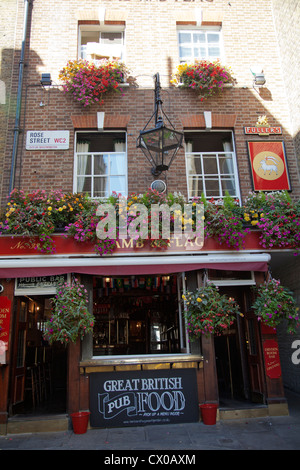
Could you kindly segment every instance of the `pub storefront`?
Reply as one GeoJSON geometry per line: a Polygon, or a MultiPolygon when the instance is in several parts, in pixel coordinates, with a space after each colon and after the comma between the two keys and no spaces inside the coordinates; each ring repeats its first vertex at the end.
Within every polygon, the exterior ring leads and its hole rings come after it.
{"type": "MultiPolygon", "coordinates": [[[[281,376],[269,377],[266,373],[263,344],[266,339],[275,340],[273,332],[263,331],[251,311],[251,286],[264,280],[268,272],[269,254],[254,251],[251,247],[242,253],[213,251],[206,246],[200,248],[195,245],[153,253],[123,245],[114,255],[100,258],[89,253],[81,254],[74,252],[63,253],[63,245],[57,256],[34,256],[30,247],[22,248],[22,255],[17,259],[1,255],[1,283],[4,287],[0,301],[9,301],[10,317],[7,345],[1,360],[1,432],[5,434],[16,415],[24,420],[39,415],[63,414],[68,417],[73,412],[90,410],[90,427],[128,426],[144,424],[199,421],[199,404],[207,402],[218,403],[220,420],[223,408],[233,407],[237,400],[252,408],[258,403],[264,407],[266,413],[285,414],[287,409],[283,391],[281,376]],[[93,332],[67,347],[55,342],[51,347],[43,337],[43,329],[51,311],[51,299],[55,293],[55,285],[60,279],[69,280],[76,275],[86,287],[89,297],[89,309],[95,317],[93,332]],[[190,342],[186,329],[182,296],[186,289],[194,289],[207,279],[218,285],[221,292],[236,299],[243,314],[224,335],[216,337],[203,335],[201,341],[190,342]]],[[[6,242],[9,247],[16,243],[9,238],[6,242]]],[[[59,236],[57,243],[65,243],[59,236]]]]}

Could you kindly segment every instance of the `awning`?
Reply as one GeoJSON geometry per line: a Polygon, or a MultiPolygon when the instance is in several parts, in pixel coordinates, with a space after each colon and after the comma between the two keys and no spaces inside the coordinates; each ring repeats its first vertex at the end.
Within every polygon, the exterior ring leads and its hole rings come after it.
{"type": "Polygon", "coordinates": [[[85,274],[112,276],[158,274],[165,274],[196,270],[207,268],[223,270],[242,271],[267,271],[269,262],[271,257],[266,253],[237,253],[235,254],[230,253],[226,254],[218,254],[174,256],[102,257],[84,257],[76,258],[52,257],[41,257],[16,259],[16,258],[0,260],[0,278],[12,278],[46,276],[71,273],[71,272],[85,274]]]}

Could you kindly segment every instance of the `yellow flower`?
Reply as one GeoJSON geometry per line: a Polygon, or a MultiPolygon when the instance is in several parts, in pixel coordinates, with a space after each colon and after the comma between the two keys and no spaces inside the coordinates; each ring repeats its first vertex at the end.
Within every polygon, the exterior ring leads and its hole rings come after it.
{"type": "Polygon", "coordinates": [[[183,301],[184,300],[186,300],[186,298],[184,294],[182,296],[183,301]]]}
{"type": "Polygon", "coordinates": [[[60,206],[58,210],[61,212],[63,210],[62,206],[61,208],[60,206]]]}
{"type": "Polygon", "coordinates": [[[197,302],[202,302],[202,299],[198,297],[197,300],[197,302]]]}
{"type": "Polygon", "coordinates": [[[50,205],[47,209],[48,211],[52,211],[52,207],[50,205]]]}
{"type": "Polygon", "coordinates": [[[257,219],[256,221],[251,221],[252,226],[253,225],[256,225],[258,223],[257,219]]]}

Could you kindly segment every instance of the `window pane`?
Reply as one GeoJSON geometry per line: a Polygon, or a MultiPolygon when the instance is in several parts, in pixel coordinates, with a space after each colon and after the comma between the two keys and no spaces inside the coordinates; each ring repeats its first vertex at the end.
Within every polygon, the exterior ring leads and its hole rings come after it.
{"type": "Polygon", "coordinates": [[[113,175],[125,175],[126,171],[126,160],[124,155],[120,154],[117,154],[113,155],[112,153],[111,157],[110,166],[110,174],[113,175]]]}
{"type": "Polygon", "coordinates": [[[219,43],[220,38],[219,34],[213,33],[208,33],[207,36],[207,42],[210,43],[219,43]]]}
{"type": "Polygon", "coordinates": [[[236,191],[234,178],[233,177],[231,178],[222,178],[221,181],[223,196],[225,193],[225,191],[228,191],[229,195],[234,196],[236,196],[236,191]]]}
{"type": "Polygon", "coordinates": [[[94,192],[93,197],[105,197],[109,196],[108,179],[107,177],[98,177],[94,178],[94,192]]]}
{"type": "Polygon", "coordinates": [[[108,174],[109,172],[109,155],[95,155],[94,158],[94,175],[101,175],[108,174]]]}
{"type": "Polygon", "coordinates": [[[188,157],[187,164],[188,174],[202,174],[201,158],[196,156],[194,156],[189,158],[188,157]]]}
{"type": "Polygon", "coordinates": [[[81,31],[81,45],[85,45],[89,42],[99,42],[99,31],[81,31]]]}
{"type": "Polygon", "coordinates": [[[77,192],[86,192],[90,194],[91,196],[91,181],[92,181],[91,177],[78,177],[77,180],[77,192]]]}
{"type": "Polygon", "coordinates": [[[209,179],[205,178],[206,196],[209,197],[219,197],[220,195],[219,188],[219,184],[218,179],[209,179]]]}
{"type": "Polygon", "coordinates": [[[194,33],[193,36],[193,42],[196,43],[205,43],[205,34],[203,33],[194,33]]]}
{"type": "Polygon", "coordinates": [[[90,175],[92,170],[91,169],[91,160],[92,156],[90,155],[80,155],[78,156],[77,165],[77,174],[80,175],[90,175]]]}
{"type": "Polygon", "coordinates": [[[112,176],[110,179],[110,192],[111,194],[114,190],[117,193],[125,194],[126,189],[125,178],[124,176],[112,176]]]}
{"type": "Polygon", "coordinates": [[[179,43],[182,43],[191,42],[191,33],[187,32],[179,32],[179,43]]]}
{"type": "Polygon", "coordinates": [[[101,36],[101,43],[104,44],[123,44],[123,33],[121,32],[111,32],[103,33],[102,31],[101,36]]]}
{"type": "Polygon", "coordinates": [[[206,48],[204,47],[200,47],[202,48],[195,47],[194,50],[194,57],[197,58],[205,58],[207,54],[206,53],[206,48]]]}
{"type": "Polygon", "coordinates": [[[220,56],[220,48],[218,47],[209,47],[208,50],[208,54],[210,58],[219,58],[220,56]]]}
{"type": "Polygon", "coordinates": [[[216,157],[214,156],[203,156],[203,160],[204,172],[206,174],[218,174],[218,170],[217,166],[216,157]]]}
{"type": "Polygon", "coordinates": [[[201,197],[201,195],[203,191],[203,185],[202,178],[191,178],[190,176],[189,181],[189,188],[190,196],[193,197],[201,197]]]}
{"type": "Polygon", "coordinates": [[[233,174],[234,172],[232,158],[230,157],[219,157],[219,161],[220,173],[223,174],[233,174]]]}
{"type": "Polygon", "coordinates": [[[192,56],[192,48],[190,47],[186,47],[180,46],[179,51],[180,57],[183,58],[187,58],[192,56]]]}

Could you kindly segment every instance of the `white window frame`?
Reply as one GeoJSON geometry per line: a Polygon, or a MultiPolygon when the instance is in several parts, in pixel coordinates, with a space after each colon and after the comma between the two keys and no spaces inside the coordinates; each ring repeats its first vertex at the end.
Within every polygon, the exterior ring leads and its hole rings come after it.
{"type": "MultiPolygon", "coordinates": [[[[124,176],[125,180],[125,193],[121,195],[126,197],[128,194],[128,168],[127,145],[127,131],[110,130],[112,131],[90,131],[75,131],[74,157],[74,161],[73,184],[73,192],[76,193],[78,192],[78,174],[78,160],[77,156],[81,154],[90,155],[108,155],[112,156],[115,154],[119,154],[123,153],[125,160],[125,174],[119,176],[124,176]],[[106,151],[92,152],[78,152],[76,151],[78,135],[82,134],[103,133],[120,133],[120,132],[124,133],[125,139],[125,152],[110,152],[106,151]]],[[[115,175],[110,175],[110,167],[108,175],[103,175],[103,177],[107,177],[109,186],[108,196],[104,196],[102,197],[93,195],[94,182],[94,178],[100,175],[94,175],[94,158],[92,158],[92,166],[90,175],[81,175],[91,177],[91,193],[89,196],[93,199],[104,199],[112,194],[110,187],[110,177],[115,175]]]]}
{"type": "MultiPolygon", "coordinates": [[[[236,195],[232,196],[239,199],[241,205],[241,198],[239,182],[239,176],[237,162],[237,158],[236,154],[234,136],[231,130],[222,129],[222,130],[213,131],[222,133],[229,132],[231,133],[231,139],[233,150],[230,152],[223,151],[211,152],[202,151],[204,152],[185,152],[186,174],[187,181],[188,199],[190,200],[194,197],[191,193],[189,183],[189,179],[193,176],[196,178],[202,179],[203,185],[203,193],[207,199],[211,199],[212,197],[215,199],[222,199],[225,195],[225,190],[222,194],[221,177],[222,175],[219,170],[219,166],[218,155],[222,155],[230,153],[232,156],[233,170],[233,174],[236,187],[236,195]],[[218,173],[205,175],[204,173],[191,175],[188,172],[188,161],[189,155],[200,155],[201,161],[201,167],[203,171],[203,162],[202,155],[217,155],[217,163],[218,173]],[[219,195],[212,196],[212,195],[207,196],[206,193],[205,180],[205,176],[218,177],[219,195]]],[[[199,134],[206,131],[199,131],[189,132],[190,135],[192,133],[199,134]]]]}
{"type": "Polygon", "coordinates": [[[193,46],[193,42],[186,44],[190,44],[192,49],[192,55],[187,58],[180,58],[180,46],[181,44],[179,40],[180,33],[184,33],[188,32],[192,34],[195,33],[204,33],[206,36],[206,41],[204,44],[207,51],[208,49],[207,34],[211,33],[219,35],[219,39],[220,55],[221,56],[217,58],[222,62],[224,61],[224,53],[223,38],[222,31],[221,27],[203,27],[199,28],[183,27],[182,26],[177,30],[178,44],[178,54],[180,63],[190,62],[194,62],[196,60],[216,60],[216,57],[211,57],[207,54],[206,56],[202,57],[195,57],[193,51],[194,51],[193,46]]]}
{"type": "Polygon", "coordinates": [[[93,25],[83,24],[78,26],[78,58],[81,58],[82,54],[81,45],[81,40],[82,32],[88,31],[95,32],[99,32],[99,44],[101,44],[101,33],[122,33],[123,37],[123,44],[120,46],[121,50],[121,55],[120,60],[125,61],[125,53],[126,49],[125,44],[125,25],[93,25]]]}

